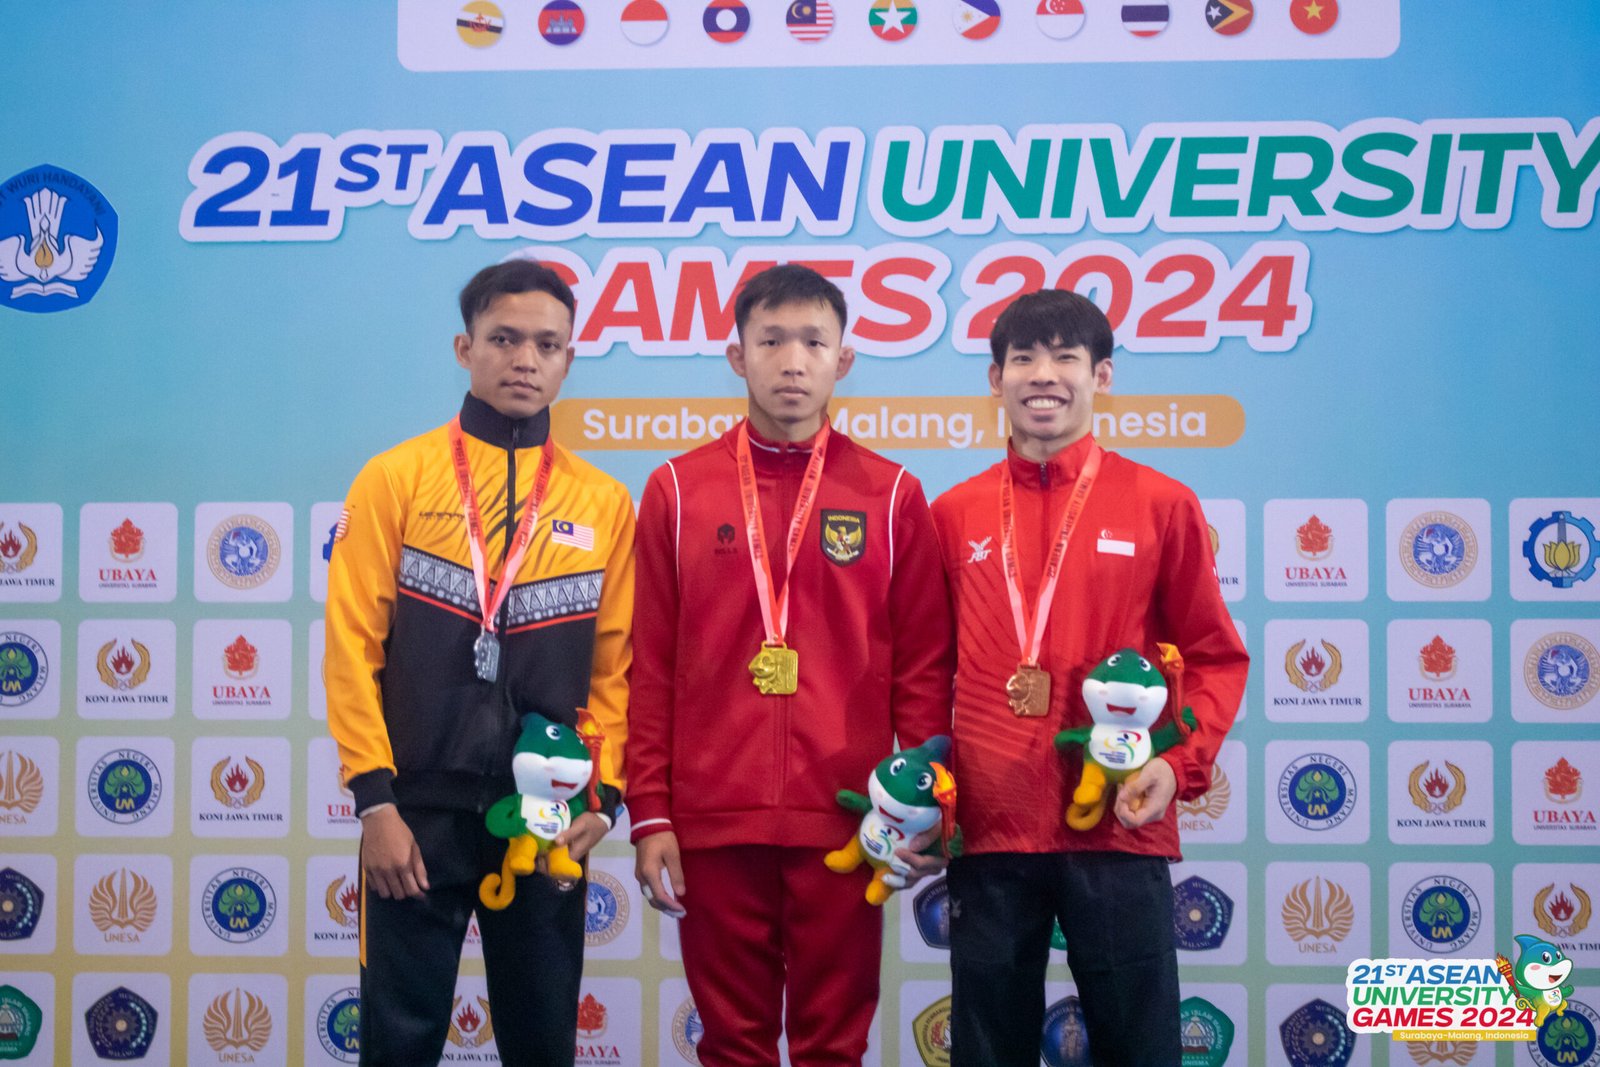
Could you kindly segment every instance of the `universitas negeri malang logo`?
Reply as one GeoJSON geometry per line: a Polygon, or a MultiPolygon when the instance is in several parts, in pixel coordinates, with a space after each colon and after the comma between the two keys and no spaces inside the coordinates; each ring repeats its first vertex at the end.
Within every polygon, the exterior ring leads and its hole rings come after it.
{"type": "Polygon", "coordinates": [[[108,274],[117,243],[117,214],[103,195],[84,178],[56,166],[42,165],[22,172],[0,184],[0,304],[23,311],[43,313],[67,310],[90,301],[108,274]]]}

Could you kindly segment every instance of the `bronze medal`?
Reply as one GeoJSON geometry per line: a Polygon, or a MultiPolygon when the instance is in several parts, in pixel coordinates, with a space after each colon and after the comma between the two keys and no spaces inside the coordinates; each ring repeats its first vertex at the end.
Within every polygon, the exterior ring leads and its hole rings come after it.
{"type": "Polygon", "coordinates": [[[1010,706],[1017,717],[1043,717],[1048,713],[1050,692],[1050,674],[1039,666],[1022,663],[1006,683],[1006,692],[1010,706]]]}
{"type": "Polygon", "coordinates": [[[755,687],[764,695],[793,695],[798,689],[798,653],[782,644],[763,643],[760,650],[748,665],[755,687]]]}

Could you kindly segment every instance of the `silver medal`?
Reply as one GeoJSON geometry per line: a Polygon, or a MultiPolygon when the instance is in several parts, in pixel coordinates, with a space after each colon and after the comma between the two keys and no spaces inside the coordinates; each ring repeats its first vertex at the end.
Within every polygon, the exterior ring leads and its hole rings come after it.
{"type": "Polygon", "coordinates": [[[477,676],[481,679],[492,683],[497,680],[500,660],[500,644],[496,635],[486,629],[481,631],[474,644],[474,659],[477,676]]]}

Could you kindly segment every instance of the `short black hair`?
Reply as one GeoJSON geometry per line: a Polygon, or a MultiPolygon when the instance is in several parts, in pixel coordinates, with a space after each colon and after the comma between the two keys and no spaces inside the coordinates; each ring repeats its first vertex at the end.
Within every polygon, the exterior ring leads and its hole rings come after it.
{"type": "Polygon", "coordinates": [[[751,313],[756,307],[776,308],[788,305],[821,303],[829,306],[838,317],[842,339],[847,323],[846,299],[839,287],[816,271],[803,265],[791,263],[778,265],[762,271],[751,278],[740,291],[735,303],[736,328],[741,338],[751,313]]]}
{"type": "Polygon", "coordinates": [[[547,293],[564,305],[575,320],[576,301],[571,289],[553,269],[540,262],[527,259],[513,259],[482,268],[461,290],[459,298],[461,315],[467,332],[471,333],[474,320],[499,296],[534,291],[547,293]]]}
{"type": "Polygon", "coordinates": [[[1113,345],[1113,331],[1105,315],[1095,303],[1081,294],[1067,290],[1045,289],[1018,297],[998,317],[989,336],[993,363],[1003,369],[1007,352],[1011,347],[1030,348],[1040,344],[1070,347],[1081,345],[1091,354],[1091,364],[1095,365],[1111,356],[1113,345]]]}

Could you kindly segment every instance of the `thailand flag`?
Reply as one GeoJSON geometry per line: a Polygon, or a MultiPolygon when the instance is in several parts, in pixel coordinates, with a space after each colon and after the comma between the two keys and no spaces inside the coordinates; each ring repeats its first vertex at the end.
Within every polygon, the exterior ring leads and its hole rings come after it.
{"type": "Polygon", "coordinates": [[[565,545],[587,551],[592,551],[594,547],[594,532],[592,528],[564,520],[551,520],[551,543],[565,545]]]}
{"type": "Polygon", "coordinates": [[[1153,37],[1164,31],[1170,19],[1170,6],[1166,3],[1124,3],[1121,8],[1121,18],[1125,29],[1137,36],[1144,37],[1153,37]]]}
{"type": "Polygon", "coordinates": [[[958,0],[955,6],[955,25],[963,37],[974,40],[987,38],[997,31],[1000,23],[1001,13],[997,0],[958,0]]]}

